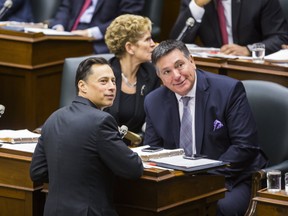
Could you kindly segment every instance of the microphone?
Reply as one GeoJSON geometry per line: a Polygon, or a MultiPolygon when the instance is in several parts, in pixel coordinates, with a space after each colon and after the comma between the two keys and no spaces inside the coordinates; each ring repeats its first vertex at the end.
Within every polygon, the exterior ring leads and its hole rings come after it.
{"type": "Polygon", "coordinates": [[[4,4],[0,11],[0,22],[4,16],[5,16],[8,10],[12,7],[13,3],[13,1],[11,0],[6,0],[4,3],[4,4]]]}
{"type": "Polygon", "coordinates": [[[186,20],[186,23],[184,27],[179,35],[176,40],[180,41],[184,40],[183,39],[186,35],[188,30],[189,30],[194,26],[195,22],[194,18],[190,17],[186,20]]]}
{"type": "Polygon", "coordinates": [[[0,104],[0,119],[1,117],[4,113],[5,109],[5,106],[4,106],[0,104]]]}
{"type": "Polygon", "coordinates": [[[119,133],[122,139],[124,138],[128,131],[128,127],[125,125],[120,126],[122,127],[118,127],[119,133]]]}

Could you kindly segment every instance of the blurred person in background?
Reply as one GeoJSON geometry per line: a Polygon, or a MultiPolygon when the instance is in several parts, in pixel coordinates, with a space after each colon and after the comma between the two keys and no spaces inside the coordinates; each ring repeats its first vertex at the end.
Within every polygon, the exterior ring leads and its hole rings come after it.
{"type": "Polygon", "coordinates": [[[185,43],[196,43],[196,39],[200,40],[200,44],[206,47],[212,47],[221,48],[221,52],[225,54],[248,56],[251,55],[251,44],[260,42],[265,44],[266,51],[266,55],[280,50],[282,44],[288,44],[288,25],[285,19],[278,0],[194,0],[182,0],[178,17],[172,29],[170,37],[176,39],[179,34],[184,27],[187,19],[192,16],[194,23],[193,27],[189,28],[182,40],[185,43]],[[224,12],[224,23],[227,28],[223,28],[223,32],[221,34],[221,26],[218,16],[219,6],[221,9],[221,5],[224,12]]]}
{"type": "Polygon", "coordinates": [[[49,27],[53,28],[60,31],[70,31],[75,34],[94,38],[94,51],[96,54],[109,52],[104,40],[104,36],[107,28],[109,26],[113,19],[122,14],[139,14],[142,12],[144,5],[144,0],[63,0],[55,16],[51,21],[49,27]]]}
{"type": "Polygon", "coordinates": [[[11,8],[7,9],[7,10],[6,14],[2,17],[1,21],[6,21],[25,22],[33,22],[33,17],[31,5],[30,0],[0,0],[0,9],[1,9],[7,4],[12,4],[11,8]]]}

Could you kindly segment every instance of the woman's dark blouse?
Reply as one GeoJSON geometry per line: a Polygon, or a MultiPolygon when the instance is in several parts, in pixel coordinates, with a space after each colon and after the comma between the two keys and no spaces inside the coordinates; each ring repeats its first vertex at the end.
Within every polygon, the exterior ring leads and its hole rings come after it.
{"type": "Polygon", "coordinates": [[[133,99],[133,95],[127,95],[121,91],[121,86],[122,80],[121,73],[122,73],[120,64],[119,60],[115,57],[109,60],[116,78],[116,82],[117,90],[116,97],[112,106],[104,110],[108,112],[116,119],[119,126],[126,125],[130,131],[137,133],[141,133],[141,128],[145,121],[144,99],[147,94],[160,86],[161,82],[156,73],[155,67],[152,63],[148,62],[141,64],[137,73],[137,77],[136,92],[133,99]],[[127,119],[127,112],[130,112],[130,119],[127,119]]]}

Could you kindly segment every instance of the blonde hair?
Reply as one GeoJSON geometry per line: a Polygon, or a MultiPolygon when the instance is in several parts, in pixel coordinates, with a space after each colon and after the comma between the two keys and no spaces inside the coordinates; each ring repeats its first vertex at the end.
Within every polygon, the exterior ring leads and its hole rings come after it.
{"type": "Polygon", "coordinates": [[[105,37],[105,41],[111,53],[114,53],[116,57],[120,57],[121,56],[126,52],[125,48],[125,44],[130,41],[132,44],[136,44],[139,39],[148,31],[150,31],[151,33],[152,28],[152,24],[151,20],[147,17],[145,17],[138,15],[127,14],[119,16],[113,20],[109,26],[106,31],[105,37]]]}

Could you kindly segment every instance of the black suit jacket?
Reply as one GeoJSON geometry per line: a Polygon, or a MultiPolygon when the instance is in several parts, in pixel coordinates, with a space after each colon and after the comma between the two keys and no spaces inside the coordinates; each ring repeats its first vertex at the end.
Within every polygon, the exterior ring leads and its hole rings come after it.
{"type": "MultiPolygon", "coordinates": [[[[234,43],[242,46],[246,46],[258,42],[263,42],[266,47],[266,55],[280,50],[282,44],[288,44],[288,26],[281,9],[278,0],[232,0],[232,31],[234,43]]],[[[194,43],[197,36],[198,36],[205,47],[221,47],[222,43],[216,8],[214,2],[216,1],[212,1],[205,6],[205,12],[201,23],[196,22],[193,28],[189,31],[188,31],[186,36],[182,41],[186,43],[194,43]]],[[[192,16],[192,15],[188,6],[190,0],[182,0],[181,5],[180,12],[176,22],[171,32],[171,38],[177,38],[177,37],[183,28],[187,19],[192,16]]]]}
{"type": "Polygon", "coordinates": [[[72,104],[62,108],[51,115],[45,123],[42,129],[41,136],[34,152],[31,164],[30,174],[33,181],[49,181],[49,191],[45,205],[44,216],[53,216],[57,215],[70,216],[116,216],[117,214],[113,205],[113,190],[115,176],[127,178],[136,178],[141,177],[143,169],[142,162],[138,155],[128,148],[120,137],[115,119],[109,114],[98,109],[87,99],[80,97],[76,97],[72,104]]]}
{"type": "MultiPolygon", "coordinates": [[[[130,131],[137,133],[140,133],[143,125],[145,121],[144,100],[146,95],[153,90],[160,86],[160,80],[156,74],[156,70],[152,63],[147,62],[141,64],[137,73],[136,96],[136,102],[134,105],[134,110],[133,117],[126,124],[130,131]]],[[[117,90],[116,97],[112,106],[105,109],[108,112],[115,117],[115,118],[119,125],[119,106],[128,106],[120,100],[121,98],[121,88],[122,78],[121,74],[122,72],[120,63],[118,59],[115,57],[109,60],[112,67],[116,78],[116,82],[117,90]]]]}
{"type": "MultiPolygon", "coordinates": [[[[107,28],[110,24],[117,16],[128,13],[129,14],[139,14],[142,12],[144,5],[144,0],[98,0],[94,14],[90,23],[85,27],[88,28],[98,26],[104,37],[107,28]]],[[[54,18],[49,25],[50,27],[58,24],[62,24],[66,31],[71,31],[72,27],[80,12],[84,0],[63,0],[54,18]]],[[[109,53],[108,49],[103,38],[103,39],[94,41],[94,47],[95,53],[109,53]]]]}

